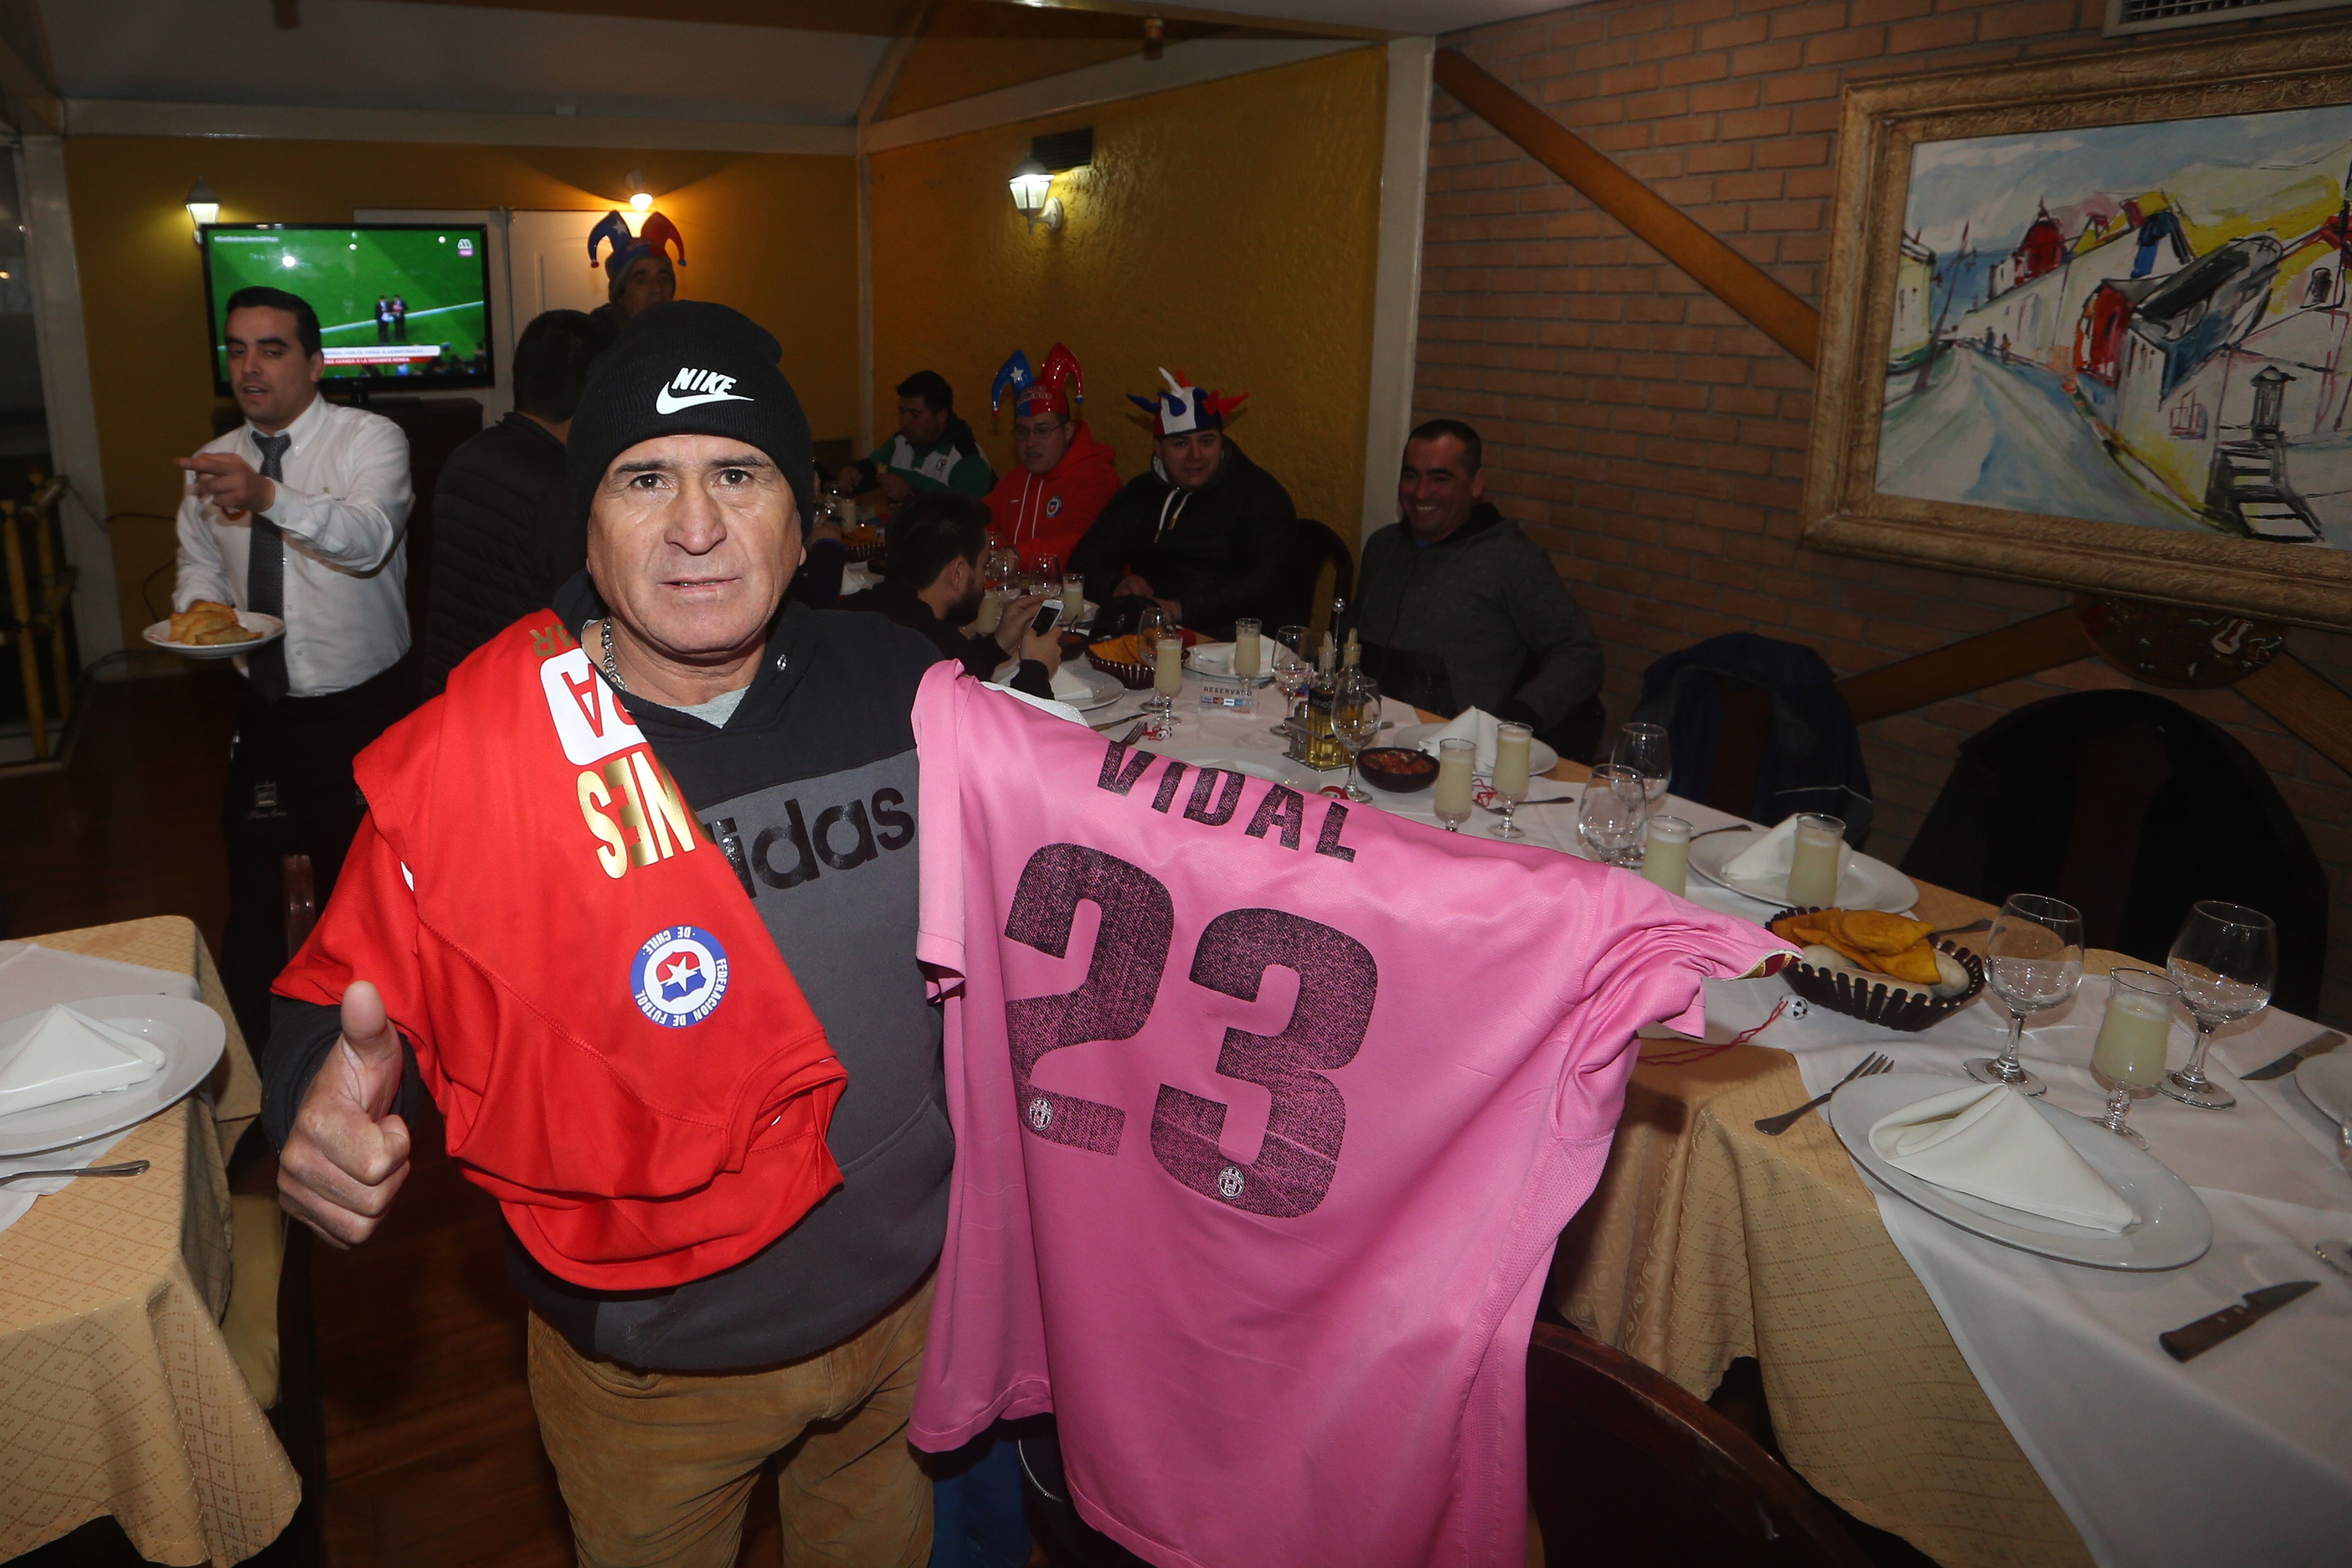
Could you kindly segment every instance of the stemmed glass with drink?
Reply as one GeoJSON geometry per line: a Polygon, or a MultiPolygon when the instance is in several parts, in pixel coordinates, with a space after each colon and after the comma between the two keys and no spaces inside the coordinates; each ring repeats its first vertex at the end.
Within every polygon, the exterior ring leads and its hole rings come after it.
{"type": "Polygon", "coordinates": [[[1827,908],[1835,906],[1841,877],[1841,859],[1845,824],[1841,818],[1822,814],[1801,814],[1795,821],[1786,895],[1792,908],[1827,908]]]}
{"type": "Polygon", "coordinates": [[[1529,754],[1532,727],[1523,722],[1502,721],[1497,726],[1496,750],[1491,783],[1496,795],[1502,802],[1501,822],[1493,829],[1492,837],[1505,840],[1526,838],[1526,831],[1517,827],[1512,818],[1516,805],[1528,795],[1529,784],[1529,754]]]}
{"type": "Polygon", "coordinates": [[[1655,811],[1666,796],[1671,772],[1671,748],[1667,731],[1664,725],[1631,721],[1622,726],[1611,750],[1610,763],[1631,768],[1642,780],[1647,810],[1655,811]]]}
{"type": "Polygon", "coordinates": [[[1641,776],[1629,767],[1612,763],[1593,768],[1580,798],[1578,831],[1594,858],[1611,866],[1630,867],[1637,851],[1646,812],[1646,797],[1641,776]]]}
{"type": "Polygon", "coordinates": [[[2168,1050],[2173,1006],[2179,1001],[2179,989],[2166,976],[2147,969],[2119,968],[2110,973],[2108,1002],[2091,1059],[2094,1077],[2109,1093],[2106,1113],[2087,1118],[2145,1150],[2146,1139],[2125,1122],[2132,1100],[2153,1091],[2162,1077],[2168,1050]]]}
{"type": "Polygon", "coordinates": [[[1135,633],[1139,656],[1154,668],[1153,696],[1141,703],[1141,711],[1150,718],[1155,734],[1164,736],[1175,723],[1173,698],[1181,690],[1181,631],[1168,625],[1164,612],[1154,603],[1140,607],[1135,633]]]}
{"type": "Polygon", "coordinates": [[[1662,814],[1649,816],[1644,831],[1644,848],[1640,874],[1647,880],[1678,897],[1686,896],[1688,851],[1694,831],[1692,823],[1675,816],[1662,814]]]}
{"type": "Polygon", "coordinates": [[[2214,1030],[2221,1025],[2254,1015],[2269,1005],[2276,973],[2276,931],[2271,918],[2248,907],[2221,900],[2200,900],[2193,905],[2168,954],[2168,971],[2197,1024],[2197,1044],[2189,1063],[2156,1086],[2168,1097],[2198,1109],[2231,1109],[2235,1098],[2212,1082],[2205,1071],[2214,1030]]]}
{"type": "Polygon", "coordinates": [[[1263,669],[1264,653],[1261,621],[1251,617],[1238,617],[1235,622],[1232,668],[1234,678],[1247,686],[1257,685],[1263,669]]]}
{"type": "Polygon", "coordinates": [[[1348,752],[1349,769],[1346,787],[1347,797],[1353,802],[1370,802],[1373,798],[1358,781],[1358,763],[1360,752],[1378,733],[1381,721],[1381,703],[1376,682],[1358,668],[1342,671],[1335,691],[1332,716],[1332,735],[1348,752]]]}
{"type": "Polygon", "coordinates": [[[1433,806],[1433,812],[1447,832],[1457,832],[1462,823],[1471,817],[1474,803],[1473,772],[1476,749],[1475,742],[1462,738],[1449,738],[1439,742],[1439,767],[1433,806]]]}
{"type": "Polygon", "coordinates": [[[1980,1082],[2005,1084],[2030,1095],[2042,1095],[2047,1083],[2017,1061],[2026,1016],[2061,1005],[2073,995],[2082,977],[2084,955],[2082,914],[2072,905],[2043,895],[2016,894],[2005,901],[1985,942],[1987,983],[2011,1014],[2010,1036],[1999,1057],[1971,1058],[1964,1064],[1970,1076],[1980,1082]]]}

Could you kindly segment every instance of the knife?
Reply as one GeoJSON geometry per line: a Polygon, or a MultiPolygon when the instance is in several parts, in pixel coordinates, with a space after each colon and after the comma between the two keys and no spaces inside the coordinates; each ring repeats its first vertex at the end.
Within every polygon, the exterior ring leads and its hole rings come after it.
{"type": "Polygon", "coordinates": [[[2330,1030],[2325,1031],[2269,1064],[2240,1076],[2242,1081],[2260,1081],[2276,1079],[2294,1070],[2302,1062],[2311,1057],[2326,1053],[2346,1040],[2344,1034],[2330,1030]]]}
{"type": "Polygon", "coordinates": [[[2159,1344],[2175,1361],[2186,1362],[2229,1339],[2265,1315],[2316,1288],[2316,1280],[2298,1280],[2263,1287],[2246,1294],[2242,1301],[2158,1336],[2159,1344]]]}

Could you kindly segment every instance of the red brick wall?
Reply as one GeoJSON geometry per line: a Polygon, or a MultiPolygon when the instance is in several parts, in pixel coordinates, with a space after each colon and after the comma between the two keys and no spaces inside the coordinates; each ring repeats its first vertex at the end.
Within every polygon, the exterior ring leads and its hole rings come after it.
{"type": "MultiPolygon", "coordinates": [[[[1832,557],[1798,548],[1811,374],[1443,91],[1434,105],[1415,409],[1473,421],[1486,437],[1490,490],[1553,555],[1608,645],[1611,711],[1622,715],[1654,657],[1725,631],[1747,629],[1813,646],[1843,675],[2057,607],[2058,593],[1936,571],[1832,557]]],[[[1828,255],[1841,89],[1846,81],[2105,48],[2097,0],[1602,0],[1446,38],[1817,306],[1828,255]]],[[[1880,805],[1873,851],[1899,860],[1950,767],[1959,741],[2018,705],[2065,690],[2129,684],[2095,660],[1869,725],[1863,731],[1880,805]]],[[[2327,869],[2333,900],[2326,1016],[2352,1023],[2352,780],[2238,696],[2223,691],[2182,699],[2236,734],[2270,769],[2327,869]]],[[[2352,637],[2296,633],[2294,649],[2340,684],[2352,684],[2352,637]]]]}

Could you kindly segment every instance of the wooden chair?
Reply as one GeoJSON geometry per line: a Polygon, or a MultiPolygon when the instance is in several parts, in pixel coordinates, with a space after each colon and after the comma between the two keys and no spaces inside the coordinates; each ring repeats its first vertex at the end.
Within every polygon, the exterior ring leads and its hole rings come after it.
{"type": "Polygon", "coordinates": [[[1528,1494],[1545,1544],[1543,1562],[1583,1568],[1864,1568],[1867,1559],[1810,1489],[1727,1419],[1635,1359],[1573,1330],[1539,1322],[1534,1328],[1528,1362],[1528,1494]]]}
{"type": "Polygon", "coordinates": [[[1906,872],[1994,904],[2019,891],[2050,892],[2083,910],[2086,943],[2161,962],[2190,906],[2200,899],[2225,899],[2260,909],[2278,922],[2278,1005],[2306,1016],[2318,1009],[2326,965],[2329,890],[2307,835],[2262,762],[2219,726],[2166,698],[2141,689],[2070,693],[2021,708],[1960,743],[1958,758],[1902,863],[1906,872]]]}
{"type": "MultiPolygon", "coordinates": [[[[1301,623],[1308,626],[1317,647],[1334,621],[1334,602],[1343,604],[1352,593],[1354,564],[1351,551],[1338,532],[1319,521],[1300,517],[1297,521],[1292,568],[1293,602],[1301,623]],[[1327,568],[1333,584],[1327,595],[1321,588],[1327,568]]],[[[1276,628],[1268,625],[1264,630],[1270,636],[1276,628]]]]}

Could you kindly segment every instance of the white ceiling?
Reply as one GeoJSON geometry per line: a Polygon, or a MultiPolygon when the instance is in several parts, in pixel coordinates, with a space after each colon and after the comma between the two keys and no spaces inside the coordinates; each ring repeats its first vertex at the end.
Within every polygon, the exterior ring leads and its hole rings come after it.
{"type": "Polygon", "coordinates": [[[886,36],[379,0],[300,0],[299,28],[276,28],[268,0],[41,0],[60,97],[345,108],[546,112],[814,124],[851,124],[869,79],[891,40],[886,36]]]}
{"type": "MultiPolygon", "coordinates": [[[[67,99],[687,119],[814,125],[850,125],[874,71],[889,47],[890,5],[845,11],[825,0],[779,0],[783,14],[811,19],[814,26],[781,27],[606,14],[628,8],[615,0],[580,0],[575,11],[558,0],[517,0],[513,10],[479,0],[298,0],[299,27],[275,26],[271,0],[29,0],[42,17],[58,91],[67,99]],[[861,31],[832,30],[845,14],[861,31]]],[[[1215,10],[1238,16],[1419,33],[1444,32],[1558,8],[1562,0],[1210,0],[1215,10]]],[[[742,14],[755,0],[701,0],[704,14],[742,14]]],[[[27,0],[0,0],[12,13],[27,0]]]]}

